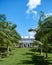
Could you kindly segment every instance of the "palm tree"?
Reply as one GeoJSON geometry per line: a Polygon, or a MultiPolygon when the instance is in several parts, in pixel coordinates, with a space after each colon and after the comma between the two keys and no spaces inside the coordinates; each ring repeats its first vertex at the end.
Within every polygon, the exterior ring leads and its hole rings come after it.
{"type": "MultiPolygon", "coordinates": [[[[7,44],[7,56],[9,56],[9,45],[13,45],[14,43],[18,43],[19,38],[20,40],[20,35],[16,32],[15,27],[16,29],[16,25],[12,25],[11,27],[10,23],[7,22],[7,25],[5,30],[4,30],[7,36],[6,38],[7,38],[5,43],[7,44]]],[[[4,40],[5,40],[5,39],[4,38],[4,40]]]]}
{"type": "Polygon", "coordinates": [[[39,20],[39,24],[37,28],[35,29],[29,29],[30,33],[31,31],[36,32],[35,36],[35,40],[38,40],[44,43],[42,44],[45,46],[46,50],[46,59],[48,57],[47,53],[48,55],[48,42],[50,44],[51,43],[51,39],[52,37],[51,36],[52,34],[49,33],[52,33],[52,16],[47,17],[43,17],[43,20],[42,17],[44,15],[41,15],[39,20]]]}
{"type": "Polygon", "coordinates": [[[1,19],[0,26],[0,41],[3,43],[0,43],[1,46],[2,44],[5,45],[3,44],[7,45],[7,56],[9,56],[9,46],[11,46],[15,43],[19,43],[18,42],[20,38],[19,32],[18,34],[15,29],[16,27],[16,25],[15,24],[11,24],[11,22],[6,22],[5,20],[5,22],[2,20],[1,19]]]}
{"type": "Polygon", "coordinates": [[[52,16],[50,16],[48,17],[45,19],[44,18],[44,23],[42,29],[43,29],[43,33],[44,35],[41,39],[44,44],[44,46],[46,50],[46,59],[48,56],[49,45],[51,45],[52,44],[52,40],[50,39],[52,39],[51,34],[52,36],[52,16]]]}

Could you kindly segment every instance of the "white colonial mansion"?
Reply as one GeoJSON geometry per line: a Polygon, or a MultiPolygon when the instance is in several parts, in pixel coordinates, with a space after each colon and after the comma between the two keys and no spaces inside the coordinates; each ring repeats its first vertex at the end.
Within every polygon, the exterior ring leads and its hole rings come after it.
{"type": "Polygon", "coordinates": [[[30,36],[22,36],[20,42],[19,40],[19,44],[23,47],[32,47],[32,42],[33,44],[34,37],[30,36]]]}

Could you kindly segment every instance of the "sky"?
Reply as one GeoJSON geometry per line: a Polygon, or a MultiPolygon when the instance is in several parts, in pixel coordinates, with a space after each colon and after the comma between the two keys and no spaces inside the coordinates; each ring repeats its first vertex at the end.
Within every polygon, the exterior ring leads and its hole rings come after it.
{"type": "Polygon", "coordinates": [[[52,15],[52,0],[0,0],[0,14],[5,14],[7,18],[7,20],[12,22],[12,23],[17,25],[17,28],[16,29],[18,33],[22,36],[34,36],[34,33],[32,32],[28,32],[28,29],[35,28],[38,26],[38,20],[40,15],[40,11],[44,11],[46,15],[52,15]]]}

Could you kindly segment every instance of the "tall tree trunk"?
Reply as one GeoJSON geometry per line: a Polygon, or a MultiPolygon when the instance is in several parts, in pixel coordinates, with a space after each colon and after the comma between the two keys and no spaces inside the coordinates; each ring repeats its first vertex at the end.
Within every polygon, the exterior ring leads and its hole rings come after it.
{"type": "Polygon", "coordinates": [[[48,58],[48,48],[46,48],[46,58],[48,58]]]}
{"type": "Polygon", "coordinates": [[[42,47],[40,53],[42,56],[42,47]]]}
{"type": "Polygon", "coordinates": [[[9,56],[9,45],[7,43],[7,56],[9,56]]]}
{"type": "Polygon", "coordinates": [[[42,56],[43,54],[43,46],[41,44],[41,52],[40,52],[42,56]]]}

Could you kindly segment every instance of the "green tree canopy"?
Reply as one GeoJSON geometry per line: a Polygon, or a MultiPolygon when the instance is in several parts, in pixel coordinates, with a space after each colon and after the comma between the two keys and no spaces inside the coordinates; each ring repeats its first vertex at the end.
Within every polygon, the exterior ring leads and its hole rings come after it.
{"type": "Polygon", "coordinates": [[[12,23],[8,21],[7,23],[5,15],[0,15],[0,48],[4,45],[8,46],[7,47],[7,53],[9,51],[8,47],[11,46],[15,45],[14,44],[14,43],[18,43],[18,42],[21,38],[19,34],[16,30],[17,25],[16,24],[12,24],[12,23]]]}

